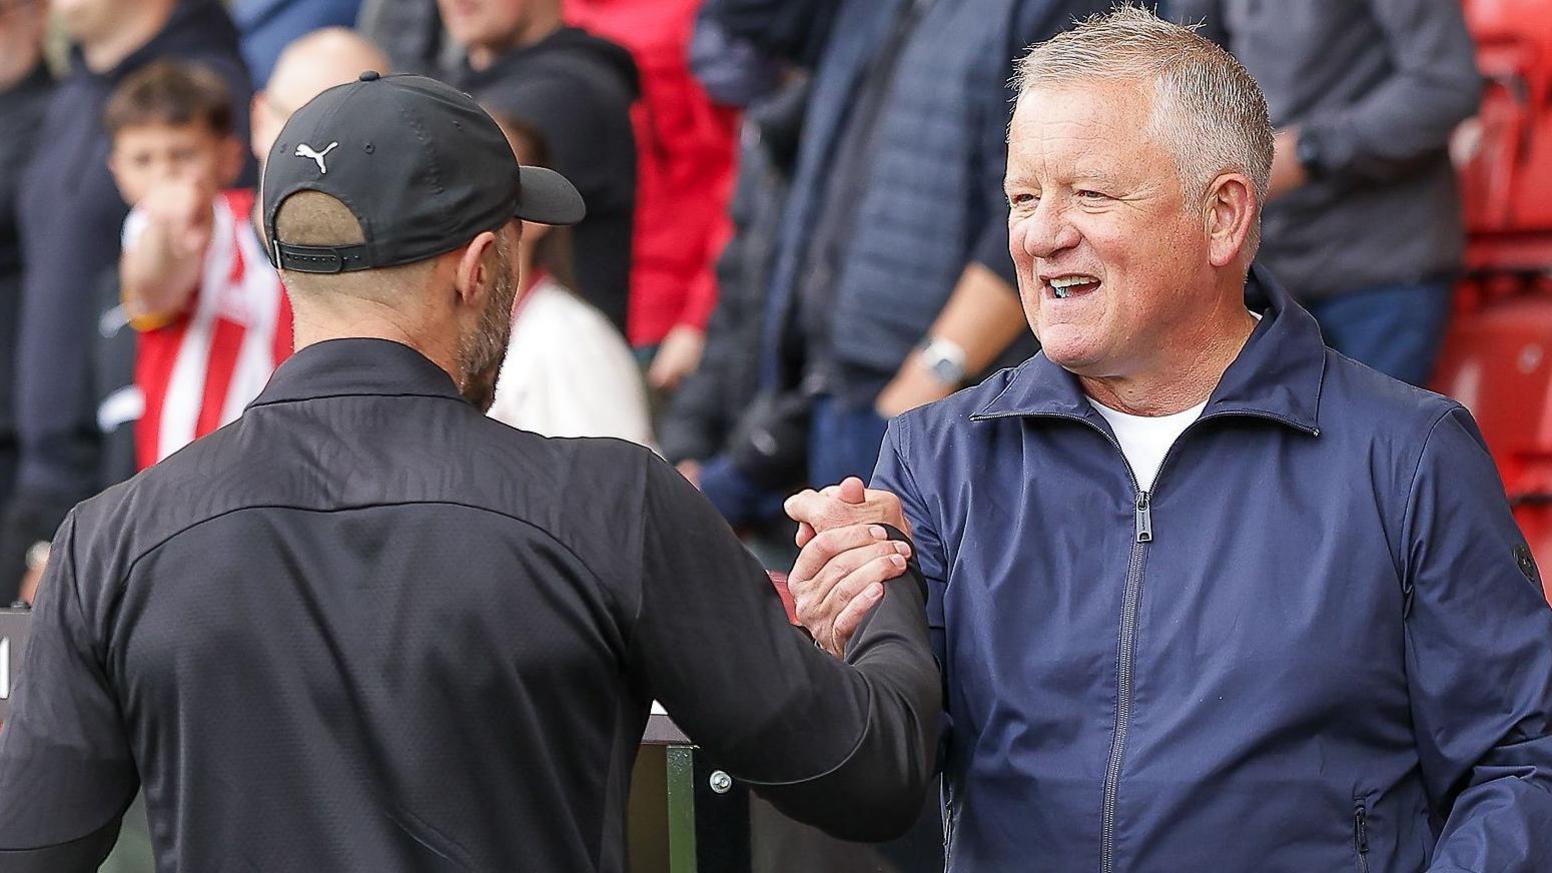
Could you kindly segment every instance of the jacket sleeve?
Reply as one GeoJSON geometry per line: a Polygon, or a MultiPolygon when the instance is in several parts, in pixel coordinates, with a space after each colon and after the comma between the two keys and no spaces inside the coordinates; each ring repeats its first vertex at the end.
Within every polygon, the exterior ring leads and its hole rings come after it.
{"type": "Polygon", "coordinates": [[[1431,871],[1552,870],[1552,633],[1552,617],[1530,554],[1512,517],[1493,463],[1468,412],[1457,406],[1434,424],[1416,471],[1403,524],[1401,563],[1407,614],[1405,629],[1406,663],[1421,770],[1435,814],[1445,822],[1430,867],[1431,871]]]}
{"type": "Polygon", "coordinates": [[[747,782],[786,813],[846,840],[883,840],[901,834],[916,821],[929,783],[939,707],[939,679],[928,648],[919,575],[890,587],[855,638],[844,664],[822,651],[790,623],[764,571],[705,500],[668,465],[656,461],[647,467],[641,566],[641,603],[632,631],[631,664],[642,685],[717,765],[747,782]]]}
{"type": "Polygon", "coordinates": [[[1320,137],[1325,171],[1332,176],[1382,182],[1401,177],[1446,148],[1454,127],[1477,111],[1482,85],[1475,63],[1475,52],[1460,3],[1435,0],[1369,0],[1368,6],[1385,39],[1392,75],[1363,99],[1351,105],[1331,109],[1297,120],[1303,133],[1320,137]]]}
{"type": "Polygon", "coordinates": [[[870,487],[891,492],[899,498],[911,529],[914,557],[920,567],[927,591],[927,622],[934,657],[940,669],[944,704],[940,722],[940,743],[946,743],[953,725],[947,693],[950,678],[946,669],[946,623],[944,605],[947,583],[948,564],[937,519],[924,499],[914,475],[905,461],[910,452],[909,440],[911,416],[907,414],[894,418],[888,425],[870,487]]]}
{"type": "Polygon", "coordinates": [[[0,730],[0,869],[10,873],[67,873],[95,871],[114,845],[122,815],[136,792],[139,781],[114,693],[109,687],[97,645],[82,611],[77,589],[73,515],[67,518],[55,539],[51,561],[39,591],[23,662],[19,664],[9,718],[0,730]]]}

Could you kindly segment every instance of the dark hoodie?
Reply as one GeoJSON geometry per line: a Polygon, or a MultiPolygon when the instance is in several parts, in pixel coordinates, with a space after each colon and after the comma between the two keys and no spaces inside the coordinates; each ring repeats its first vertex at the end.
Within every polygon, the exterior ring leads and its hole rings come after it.
{"type": "Polygon", "coordinates": [[[102,125],[103,109],[113,90],[123,79],[154,60],[170,58],[203,64],[221,75],[231,89],[237,135],[246,143],[251,89],[239,50],[236,31],[223,7],[215,0],[181,0],[161,32],[111,70],[99,74],[88,69],[78,49],[72,54],[70,71],[50,97],[40,129],[24,133],[39,145],[20,188],[20,236],[25,268],[16,365],[16,401],[20,454],[15,492],[0,524],[0,599],[6,599],[20,573],[19,551],[37,539],[50,539],[69,506],[98,490],[97,436],[91,370],[98,292],[103,272],[117,264],[122,223],[127,211],[106,165],[111,143],[102,125]]]}
{"type": "Polygon", "coordinates": [[[636,187],[636,154],[630,116],[631,106],[639,94],[638,74],[628,50],[574,27],[562,27],[536,44],[508,51],[483,70],[474,70],[465,62],[451,78],[461,87],[496,112],[530,124],[543,134],[559,170],[572,180],[586,201],[588,217],[574,229],[575,272],[581,295],[607,315],[623,334],[626,321],[636,187]]]}

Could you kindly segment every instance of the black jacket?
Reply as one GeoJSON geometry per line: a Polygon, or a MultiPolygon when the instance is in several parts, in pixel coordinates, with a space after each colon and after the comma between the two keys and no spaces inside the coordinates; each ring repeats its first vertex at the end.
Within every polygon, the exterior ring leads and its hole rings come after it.
{"type": "Polygon", "coordinates": [[[8,873],[94,871],[139,784],[164,871],[624,870],[627,782],[653,698],[722,768],[749,781],[790,814],[853,839],[884,839],[914,822],[932,769],[941,688],[928,643],[922,582],[893,584],[841,664],[788,623],[764,573],[714,511],[678,473],[647,450],[619,440],[543,438],[491,421],[461,399],[448,375],[410,348],[382,340],[350,339],[311,345],[288,360],[242,418],[79,507],[61,528],[37,605],[26,659],[0,739],[0,868],[8,873]]]}
{"type": "Polygon", "coordinates": [[[635,63],[626,49],[576,28],[562,27],[536,44],[510,51],[479,72],[465,64],[451,76],[453,81],[492,110],[532,124],[543,134],[558,168],[575,184],[587,204],[587,217],[572,230],[578,292],[625,333],[628,301],[636,188],[636,149],[629,109],[640,93],[635,63]]]}

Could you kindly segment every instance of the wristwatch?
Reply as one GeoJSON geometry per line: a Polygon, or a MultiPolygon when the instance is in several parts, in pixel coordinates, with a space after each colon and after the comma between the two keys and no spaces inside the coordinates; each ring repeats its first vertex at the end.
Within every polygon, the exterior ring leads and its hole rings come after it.
{"type": "Polygon", "coordinates": [[[966,354],[962,347],[947,339],[930,337],[918,347],[923,363],[936,380],[946,385],[957,386],[965,380],[966,354]]]}

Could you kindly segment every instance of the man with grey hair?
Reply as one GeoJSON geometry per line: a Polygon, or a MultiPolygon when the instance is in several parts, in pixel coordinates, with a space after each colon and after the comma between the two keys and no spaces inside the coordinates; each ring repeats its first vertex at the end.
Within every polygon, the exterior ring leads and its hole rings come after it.
{"type": "Polygon", "coordinates": [[[941,754],[951,870],[1524,871],[1552,869],[1552,615],[1473,419],[1459,404],[1390,379],[1325,348],[1314,320],[1251,263],[1274,150],[1265,99],[1243,66],[1202,36],[1127,7],[1033,48],[1023,62],[1007,164],[1011,241],[1024,309],[1044,351],[1023,365],[892,422],[870,492],[857,480],[788,501],[808,543],[790,579],[799,618],[827,648],[839,653],[894,571],[860,522],[908,523],[929,589],[928,617],[944,676],[947,730],[941,754]],[[1246,311],[1246,286],[1270,300],[1265,312],[1246,311]]]}

